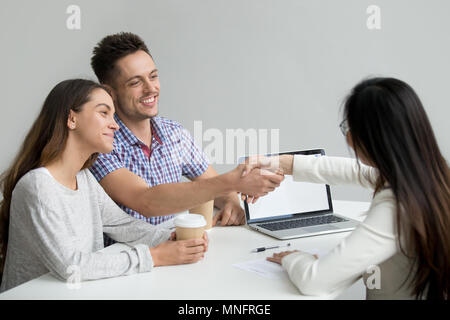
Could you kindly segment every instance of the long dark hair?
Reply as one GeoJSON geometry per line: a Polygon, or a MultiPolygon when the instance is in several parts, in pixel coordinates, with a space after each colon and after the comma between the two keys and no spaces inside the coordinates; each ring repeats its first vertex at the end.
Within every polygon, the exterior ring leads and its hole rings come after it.
{"type": "Polygon", "coordinates": [[[408,279],[412,274],[411,289],[416,299],[435,299],[448,300],[450,288],[450,172],[449,167],[441,153],[431,126],[422,104],[414,90],[405,82],[392,78],[371,78],[363,81],[354,87],[344,104],[344,116],[347,120],[356,156],[362,155],[378,169],[380,174],[376,183],[375,194],[387,184],[391,188],[397,203],[397,229],[401,252],[413,260],[408,279]],[[400,241],[403,234],[405,242],[400,241]]]}
{"type": "MultiPolygon", "coordinates": [[[[89,80],[80,79],[64,80],[56,85],[48,95],[38,116],[28,133],[11,166],[0,176],[0,188],[3,194],[3,199],[0,206],[0,283],[6,257],[9,223],[11,198],[13,190],[18,182],[28,171],[45,165],[56,159],[63,152],[68,136],[68,130],[67,123],[70,111],[80,112],[84,104],[89,101],[91,92],[97,88],[103,89],[108,92],[104,87],[97,83],[89,80]]],[[[83,169],[91,166],[96,159],[97,154],[93,154],[84,164],[83,169]]]]}

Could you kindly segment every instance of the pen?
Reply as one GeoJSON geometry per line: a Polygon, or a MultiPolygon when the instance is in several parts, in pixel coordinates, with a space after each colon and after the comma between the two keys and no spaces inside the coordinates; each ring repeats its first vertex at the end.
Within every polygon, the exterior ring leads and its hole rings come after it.
{"type": "Polygon", "coordinates": [[[260,252],[270,249],[272,249],[284,247],[288,247],[292,244],[288,243],[286,245],[280,246],[263,247],[257,248],[252,250],[251,252],[258,253],[256,252],[260,252]]]}

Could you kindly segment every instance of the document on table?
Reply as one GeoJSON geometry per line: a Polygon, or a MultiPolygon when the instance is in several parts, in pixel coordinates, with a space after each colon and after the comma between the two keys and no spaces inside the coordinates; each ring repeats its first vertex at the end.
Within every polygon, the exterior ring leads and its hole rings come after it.
{"type": "Polygon", "coordinates": [[[284,275],[285,272],[281,265],[268,261],[264,257],[264,259],[253,260],[242,263],[234,264],[233,266],[237,267],[237,268],[251,272],[256,273],[266,278],[275,279],[281,279],[284,275]]]}
{"type": "MultiPolygon", "coordinates": [[[[282,267],[282,266],[276,263],[266,260],[266,258],[248,261],[241,263],[233,264],[233,266],[243,270],[255,273],[266,278],[273,279],[280,279],[287,276],[286,271],[282,267]]],[[[309,252],[307,253],[319,255],[317,256],[321,257],[324,253],[322,251],[315,249],[307,251],[309,252]]]]}

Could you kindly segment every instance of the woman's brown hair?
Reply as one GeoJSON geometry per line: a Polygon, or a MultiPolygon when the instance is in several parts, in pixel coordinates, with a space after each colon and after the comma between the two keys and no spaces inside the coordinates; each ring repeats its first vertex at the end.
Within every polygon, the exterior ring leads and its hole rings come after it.
{"type": "MultiPolygon", "coordinates": [[[[58,158],[65,147],[68,135],[68,129],[67,124],[70,111],[80,112],[84,104],[89,101],[91,92],[98,88],[107,91],[104,87],[97,83],[89,80],[79,79],[72,79],[60,82],[53,88],[46,98],[39,115],[30,129],[15,158],[10,167],[0,176],[0,188],[3,194],[3,199],[0,206],[0,283],[3,272],[3,269],[6,258],[11,200],[13,191],[18,181],[29,171],[47,164],[58,158]]],[[[91,166],[96,159],[97,154],[93,154],[83,165],[83,169],[91,166]]]]}
{"type": "Polygon", "coordinates": [[[354,87],[344,105],[344,114],[347,121],[356,155],[361,154],[374,166],[378,168],[380,174],[376,183],[375,194],[386,186],[391,188],[397,203],[397,231],[401,252],[412,260],[408,278],[412,275],[411,292],[417,298],[448,300],[450,291],[450,169],[440,151],[430,123],[420,100],[412,88],[404,82],[391,78],[374,78],[363,81],[354,87]]]}

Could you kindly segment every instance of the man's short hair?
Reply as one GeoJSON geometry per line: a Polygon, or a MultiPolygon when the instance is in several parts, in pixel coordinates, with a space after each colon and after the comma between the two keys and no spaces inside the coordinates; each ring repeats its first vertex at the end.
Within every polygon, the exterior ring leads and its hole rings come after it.
{"type": "Polygon", "coordinates": [[[109,35],[102,39],[93,50],[93,55],[91,59],[91,66],[100,83],[104,83],[112,85],[114,76],[117,75],[115,68],[115,65],[118,60],[128,55],[136,52],[140,50],[144,51],[152,57],[147,47],[142,39],[138,36],[129,32],[121,32],[113,35],[109,35]]]}

